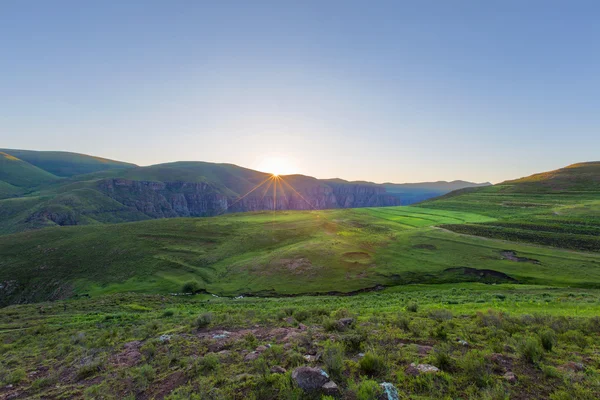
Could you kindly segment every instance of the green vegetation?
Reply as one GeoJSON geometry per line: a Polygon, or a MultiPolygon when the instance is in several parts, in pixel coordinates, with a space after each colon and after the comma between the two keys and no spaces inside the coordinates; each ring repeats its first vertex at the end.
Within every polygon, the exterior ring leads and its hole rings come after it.
{"type": "Polygon", "coordinates": [[[58,179],[58,178],[50,173],[21,160],[9,154],[0,151],[0,181],[1,183],[0,190],[7,195],[19,193],[17,187],[25,188],[35,186],[58,179]]]}
{"type": "Polygon", "coordinates": [[[31,305],[16,305],[0,309],[0,392],[4,397],[31,398],[68,398],[265,399],[373,399],[385,393],[381,383],[386,381],[397,390],[401,399],[444,399],[565,398],[565,393],[576,393],[576,399],[594,399],[600,397],[600,320],[600,291],[533,287],[523,285],[466,283],[451,285],[415,285],[346,297],[324,297],[217,299],[208,295],[180,296],[122,294],[31,305]],[[299,366],[323,367],[338,386],[338,393],[330,397],[306,394],[298,388],[291,374],[299,366]],[[324,320],[352,318],[355,322],[342,331],[325,331],[324,320]],[[440,371],[420,372],[410,364],[436,366],[440,371]],[[447,326],[448,334],[441,338],[435,334],[441,322],[447,326]],[[406,313],[408,304],[419,304],[418,311],[406,313]],[[397,324],[399,316],[407,320],[408,330],[397,324]],[[551,338],[552,348],[547,348],[544,337],[551,338]],[[144,305],[142,312],[130,305],[144,305]],[[302,324],[295,316],[302,315],[302,324]]]}
{"type": "Polygon", "coordinates": [[[472,212],[495,218],[493,221],[481,221],[477,224],[449,222],[442,227],[459,233],[519,242],[526,242],[575,250],[600,252],[600,162],[576,164],[562,169],[488,187],[457,191],[437,199],[421,203],[420,208],[472,212]]]}
{"type": "Polygon", "coordinates": [[[0,281],[9,282],[0,297],[3,304],[27,301],[40,301],[85,294],[96,296],[100,294],[131,291],[149,293],[182,293],[184,284],[195,282],[194,291],[204,290],[218,295],[235,296],[248,293],[270,295],[309,293],[348,292],[382,285],[393,286],[413,283],[478,282],[492,283],[513,282],[561,286],[600,287],[600,255],[596,253],[576,253],[567,251],[458,235],[430,226],[450,222],[485,222],[493,219],[475,214],[410,207],[391,207],[383,209],[361,209],[248,213],[200,219],[170,219],[146,221],[135,223],[54,228],[0,237],[0,281]]]}

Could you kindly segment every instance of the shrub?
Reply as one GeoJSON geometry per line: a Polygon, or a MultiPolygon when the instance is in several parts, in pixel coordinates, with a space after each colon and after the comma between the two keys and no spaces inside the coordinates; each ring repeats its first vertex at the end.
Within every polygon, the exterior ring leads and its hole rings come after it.
{"type": "Polygon", "coordinates": [[[366,380],[361,382],[358,388],[357,393],[357,400],[369,400],[376,399],[382,394],[382,390],[380,386],[376,381],[372,380],[366,380]]]}
{"type": "Polygon", "coordinates": [[[182,287],[182,292],[185,293],[192,293],[192,294],[197,292],[200,290],[200,286],[197,281],[187,281],[189,282],[184,283],[182,287]]]}
{"type": "Polygon", "coordinates": [[[142,365],[142,366],[132,369],[133,377],[132,377],[134,384],[137,388],[141,390],[145,390],[148,386],[156,377],[156,373],[151,365],[147,364],[142,365]]]}
{"type": "Polygon", "coordinates": [[[485,359],[481,352],[476,350],[468,352],[460,361],[460,365],[468,379],[479,387],[484,387],[488,385],[489,381],[489,376],[485,359]]]}
{"type": "Polygon", "coordinates": [[[17,368],[10,373],[6,379],[6,383],[8,384],[12,384],[14,385],[19,383],[24,380],[27,376],[26,371],[21,368],[17,368]]]}
{"type": "Polygon", "coordinates": [[[163,318],[164,317],[172,317],[175,313],[175,311],[171,309],[168,309],[166,310],[162,313],[163,318]]]}
{"type": "Polygon", "coordinates": [[[540,340],[543,348],[547,351],[552,351],[552,349],[556,342],[556,335],[554,331],[550,329],[545,329],[539,333],[540,340]]]}
{"type": "Polygon", "coordinates": [[[302,322],[308,319],[310,315],[309,311],[305,310],[300,310],[295,312],[294,313],[294,317],[297,321],[302,322]]]}
{"type": "Polygon", "coordinates": [[[381,374],[385,372],[386,367],[384,358],[372,352],[367,352],[364,357],[360,359],[359,364],[360,369],[364,373],[371,376],[376,376],[381,374]]]}
{"type": "Polygon", "coordinates": [[[407,310],[407,311],[415,313],[418,311],[418,304],[414,302],[412,302],[408,304],[406,308],[407,310]]]}
{"type": "Polygon", "coordinates": [[[84,379],[94,375],[102,369],[103,364],[102,360],[96,360],[87,363],[79,367],[77,371],[76,376],[77,380],[84,379]]]}
{"type": "Polygon", "coordinates": [[[410,325],[410,319],[404,315],[400,313],[394,321],[393,324],[399,328],[406,332],[409,331],[410,325]]]}
{"type": "Polygon", "coordinates": [[[434,350],[433,356],[434,358],[433,364],[442,370],[446,371],[450,369],[452,364],[452,359],[450,350],[450,346],[446,344],[438,346],[434,350]]]}
{"type": "Polygon", "coordinates": [[[429,312],[429,318],[433,319],[439,322],[441,322],[449,320],[453,318],[453,315],[451,311],[446,309],[434,309],[429,312]]]}
{"type": "Polygon", "coordinates": [[[195,324],[198,329],[204,328],[210,325],[211,322],[213,318],[213,314],[211,313],[203,313],[196,319],[195,324]]]}
{"type": "Polygon", "coordinates": [[[519,342],[517,347],[521,357],[526,361],[533,364],[537,364],[541,360],[543,356],[543,349],[538,338],[534,337],[528,337],[523,339],[519,342]]]}
{"type": "Polygon", "coordinates": [[[561,335],[561,340],[565,342],[566,343],[571,343],[583,349],[588,345],[588,341],[586,337],[581,332],[573,330],[570,330],[561,335]]]}
{"type": "Polygon", "coordinates": [[[341,330],[338,321],[332,318],[324,318],[323,321],[323,326],[326,331],[331,332],[335,331],[339,331],[341,330]]]}
{"type": "Polygon", "coordinates": [[[344,349],[342,343],[336,343],[328,341],[325,345],[322,357],[324,363],[327,371],[334,380],[338,380],[342,378],[342,374],[344,366],[344,349]]]}
{"type": "Polygon", "coordinates": [[[344,345],[347,351],[353,352],[360,351],[362,343],[366,340],[365,334],[355,333],[349,333],[339,337],[339,339],[344,345]]]}

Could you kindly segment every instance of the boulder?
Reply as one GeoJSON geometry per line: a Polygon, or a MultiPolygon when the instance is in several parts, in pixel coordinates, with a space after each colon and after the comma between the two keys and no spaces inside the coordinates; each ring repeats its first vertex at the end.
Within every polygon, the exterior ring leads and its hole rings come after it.
{"type": "Polygon", "coordinates": [[[267,347],[263,345],[258,346],[255,350],[256,352],[261,353],[267,350],[267,347]]]}
{"type": "Polygon", "coordinates": [[[433,349],[433,347],[432,346],[422,345],[416,345],[418,354],[422,356],[428,355],[433,349]]]}
{"type": "Polygon", "coordinates": [[[245,356],[244,361],[249,362],[247,361],[252,361],[258,359],[260,355],[260,353],[256,352],[250,352],[245,356]]]}
{"type": "Polygon", "coordinates": [[[331,396],[339,394],[339,389],[336,383],[332,381],[327,381],[321,388],[321,390],[324,395],[328,395],[331,396]]]}
{"type": "Polygon", "coordinates": [[[504,374],[503,377],[506,381],[512,384],[517,382],[517,378],[515,374],[513,372],[509,371],[504,374]]]}
{"type": "Polygon", "coordinates": [[[380,400],[399,400],[399,394],[397,389],[393,384],[386,382],[384,382],[380,384],[384,392],[382,396],[380,396],[380,400]]]}
{"type": "Polygon", "coordinates": [[[340,329],[342,330],[350,328],[354,325],[355,321],[354,318],[343,318],[339,320],[338,319],[337,323],[340,329]]]}
{"type": "Polygon", "coordinates": [[[423,374],[434,373],[440,372],[438,368],[432,365],[428,364],[419,364],[411,363],[409,367],[407,367],[405,371],[407,375],[415,376],[423,374]]]}
{"type": "Polygon", "coordinates": [[[270,370],[271,373],[276,374],[284,374],[288,371],[286,369],[280,366],[273,366],[270,370]]]}
{"type": "Polygon", "coordinates": [[[328,374],[320,368],[302,367],[297,367],[292,373],[292,378],[299,387],[306,392],[311,392],[320,390],[324,385],[330,381],[328,374]]]}

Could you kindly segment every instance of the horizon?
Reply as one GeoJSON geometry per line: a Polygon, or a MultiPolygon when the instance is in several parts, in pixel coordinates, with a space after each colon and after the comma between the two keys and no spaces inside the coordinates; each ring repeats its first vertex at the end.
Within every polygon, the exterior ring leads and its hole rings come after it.
{"type": "Polygon", "coordinates": [[[437,3],[383,2],[367,7],[358,2],[305,3],[284,5],[277,2],[194,4],[182,1],[81,4],[75,1],[59,1],[31,8],[19,1],[4,5],[5,22],[0,28],[0,42],[5,50],[0,70],[0,135],[2,147],[83,153],[145,166],[188,159],[208,162],[229,163],[260,171],[356,181],[408,183],[458,180],[496,183],[595,159],[600,142],[599,56],[594,50],[600,29],[596,21],[600,6],[591,2],[504,2],[493,5],[464,0],[450,5],[437,3]]]}

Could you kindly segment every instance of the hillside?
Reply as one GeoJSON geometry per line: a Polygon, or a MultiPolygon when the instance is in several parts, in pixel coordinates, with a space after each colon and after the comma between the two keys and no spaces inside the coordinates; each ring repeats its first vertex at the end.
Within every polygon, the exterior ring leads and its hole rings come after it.
{"type": "Polygon", "coordinates": [[[10,149],[0,149],[0,151],[9,154],[53,175],[60,177],[69,177],[103,170],[129,168],[135,167],[135,164],[126,163],[83,154],[58,151],[37,151],[10,149]]]}
{"type": "MultiPolygon", "coordinates": [[[[279,177],[230,164],[199,162],[175,162],[145,167],[78,154],[61,152],[39,152],[19,150],[6,150],[27,159],[14,164],[26,169],[22,172],[14,167],[1,169],[6,177],[0,184],[0,235],[53,226],[101,224],[160,218],[213,216],[233,212],[273,210],[300,210],[390,206],[405,204],[444,193],[438,182],[400,191],[390,190],[387,186],[366,182],[350,182],[339,179],[322,180],[302,175],[292,175],[279,177]],[[15,184],[26,185],[27,191],[16,188],[15,184]]],[[[458,185],[472,185],[467,182],[459,182],[458,185]]],[[[13,160],[14,155],[6,155],[13,160]]]]}
{"type": "Polygon", "coordinates": [[[521,241],[587,251],[600,251],[598,240],[600,236],[600,162],[576,164],[553,171],[505,182],[489,187],[459,190],[436,199],[427,201],[419,205],[423,208],[458,211],[469,211],[496,218],[496,221],[479,224],[468,224],[462,225],[450,224],[443,227],[456,232],[509,240],[521,241]]]}
{"type": "Polygon", "coordinates": [[[40,185],[44,183],[51,182],[58,179],[56,176],[14,156],[4,152],[0,152],[0,181],[2,185],[0,188],[3,192],[8,194],[13,193],[19,193],[15,187],[28,188],[40,185]]]}

